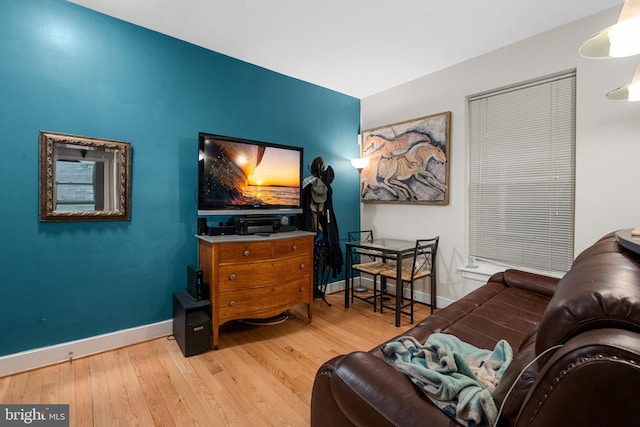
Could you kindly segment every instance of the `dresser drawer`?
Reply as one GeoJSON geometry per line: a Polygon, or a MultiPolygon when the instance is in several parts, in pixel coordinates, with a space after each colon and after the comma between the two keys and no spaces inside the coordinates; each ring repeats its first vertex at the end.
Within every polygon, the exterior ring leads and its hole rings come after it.
{"type": "Polygon", "coordinates": [[[225,244],[219,246],[219,264],[239,262],[245,263],[263,260],[270,260],[273,256],[273,243],[266,241],[264,242],[242,242],[225,244]]]}
{"type": "Polygon", "coordinates": [[[269,286],[264,286],[250,289],[238,290],[220,293],[217,305],[221,321],[225,321],[225,319],[236,319],[246,317],[261,317],[261,313],[267,313],[268,316],[277,314],[278,311],[283,311],[298,303],[309,303],[309,296],[311,291],[308,280],[296,280],[284,284],[269,286]]]}
{"type": "Polygon", "coordinates": [[[278,241],[274,242],[274,257],[279,258],[301,254],[307,254],[311,253],[312,247],[311,242],[312,240],[308,238],[299,238],[297,239],[291,239],[278,241]]]}
{"type": "Polygon", "coordinates": [[[220,265],[219,270],[219,288],[221,292],[232,289],[247,288],[266,285],[273,285],[289,281],[303,277],[308,277],[311,273],[313,266],[308,255],[303,255],[295,257],[273,261],[274,260],[249,263],[220,265]]]}

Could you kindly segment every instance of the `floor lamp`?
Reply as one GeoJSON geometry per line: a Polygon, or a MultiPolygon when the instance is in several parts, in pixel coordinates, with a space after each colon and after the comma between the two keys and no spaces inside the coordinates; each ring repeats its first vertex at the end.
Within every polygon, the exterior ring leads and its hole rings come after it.
{"type": "MultiPolygon", "coordinates": [[[[351,163],[353,167],[357,169],[359,174],[361,174],[362,170],[367,166],[369,162],[369,158],[365,157],[366,158],[361,158],[351,159],[351,163]]],[[[358,292],[367,292],[368,290],[366,287],[362,286],[362,275],[360,274],[359,278],[359,282],[358,286],[353,288],[353,291],[358,292]]]]}

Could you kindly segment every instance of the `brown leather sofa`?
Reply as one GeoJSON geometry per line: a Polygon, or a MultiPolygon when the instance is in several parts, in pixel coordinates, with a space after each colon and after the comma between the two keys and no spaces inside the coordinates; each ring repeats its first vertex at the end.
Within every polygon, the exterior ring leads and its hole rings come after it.
{"type": "MultiPolygon", "coordinates": [[[[497,408],[504,406],[496,426],[623,426],[640,425],[640,406],[637,402],[640,384],[640,256],[619,246],[613,232],[599,240],[576,258],[569,272],[560,280],[515,270],[495,274],[485,285],[398,335],[411,335],[423,343],[431,333],[440,332],[451,334],[479,348],[492,349],[500,339],[506,339],[513,349],[513,359],[493,394],[497,408]],[[544,351],[557,345],[563,345],[537,359],[544,351]]],[[[334,358],[319,368],[314,382],[311,405],[311,423],[312,427],[367,426],[460,426],[457,422],[443,413],[402,373],[384,361],[380,346],[369,351],[356,352],[334,358]]]]}

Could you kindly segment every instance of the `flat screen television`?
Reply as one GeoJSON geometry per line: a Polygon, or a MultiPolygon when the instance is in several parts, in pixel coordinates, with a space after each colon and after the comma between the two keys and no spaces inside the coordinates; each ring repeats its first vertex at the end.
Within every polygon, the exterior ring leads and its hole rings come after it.
{"type": "Polygon", "coordinates": [[[198,215],[266,215],[293,214],[302,213],[301,190],[303,167],[303,148],[199,132],[198,140],[199,150],[198,175],[198,215]]]}

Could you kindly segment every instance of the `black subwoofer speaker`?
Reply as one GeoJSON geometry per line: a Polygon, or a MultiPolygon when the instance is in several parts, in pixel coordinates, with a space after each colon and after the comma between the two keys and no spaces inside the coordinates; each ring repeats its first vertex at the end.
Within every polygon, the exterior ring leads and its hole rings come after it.
{"type": "Polygon", "coordinates": [[[200,354],[208,351],[210,347],[211,331],[211,324],[210,303],[209,299],[197,301],[187,291],[181,291],[173,294],[173,334],[177,343],[185,357],[200,354]]]}

